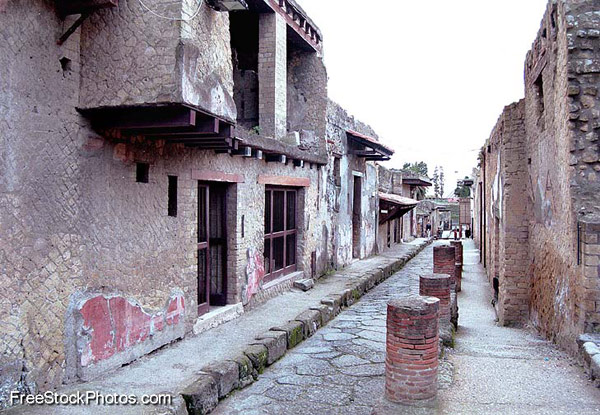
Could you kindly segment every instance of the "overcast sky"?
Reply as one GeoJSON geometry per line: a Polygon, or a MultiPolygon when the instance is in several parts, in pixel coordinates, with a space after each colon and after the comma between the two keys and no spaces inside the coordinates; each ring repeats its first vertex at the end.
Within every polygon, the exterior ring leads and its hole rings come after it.
{"type": "Polygon", "coordinates": [[[395,158],[383,165],[401,168],[404,162],[425,161],[432,175],[434,166],[443,166],[446,174],[445,194],[453,191],[457,179],[470,174],[477,161],[478,151],[488,137],[504,106],[522,98],[524,61],[538,31],[548,0],[433,0],[425,1],[378,0],[297,0],[323,32],[326,64],[329,76],[329,95],[356,117],[372,126],[383,142],[396,150],[395,158]]]}

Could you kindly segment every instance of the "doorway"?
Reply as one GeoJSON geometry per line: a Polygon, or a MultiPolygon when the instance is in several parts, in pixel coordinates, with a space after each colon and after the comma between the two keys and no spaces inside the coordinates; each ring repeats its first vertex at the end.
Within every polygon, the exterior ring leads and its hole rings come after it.
{"type": "Polygon", "coordinates": [[[354,176],[353,196],[352,219],[352,226],[353,248],[353,258],[360,258],[360,250],[361,218],[361,206],[362,184],[361,177],[357,176],[354,176]]]}
{"type": "Polygon", "coordinates": [[[216,183],[204,183],[200,182],[198,186],[198,309],[198,315],[206,314],[212,306],[225,306],[227,302],[227,263],[226,259],[227,253],[226,224],[226,203],[227,185],[216,183]]]}

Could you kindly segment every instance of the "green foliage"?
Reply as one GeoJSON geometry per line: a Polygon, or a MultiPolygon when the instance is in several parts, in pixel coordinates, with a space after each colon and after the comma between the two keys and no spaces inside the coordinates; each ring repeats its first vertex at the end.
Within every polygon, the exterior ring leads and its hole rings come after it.
{"type": "Polygon", "coordinates": [[[422,176],[428,176],[428,166],[425,162],[421,161],[422,162],[408,163],[408,162],[404,164],[402,170],[403,170],[415,173],[422,176]]]}
{"type": "MultiPolygon", "coordinates": [[[[459,182],[459,184],[455,190],[454,193],[457,197],[465,198],[471,196],[471,190],[469,186],[464,186],[466,185],[460,184],[463,182],[459,182]]],[[[467,176],[465,176],[465,180],[467,180],[470,178],[467,176]]]]}

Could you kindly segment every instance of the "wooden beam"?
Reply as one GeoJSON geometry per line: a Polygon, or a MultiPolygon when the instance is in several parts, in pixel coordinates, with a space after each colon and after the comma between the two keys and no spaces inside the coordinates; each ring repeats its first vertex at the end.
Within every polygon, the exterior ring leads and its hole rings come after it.
{"type": "Polygon", "coordinates": [[[285,155],[273,154],[267,154],[265,158],[266,161],[269,162],[276,162],[280,163],[285,164],[287,160],[287,158],[285,155]]]}
{"type": "Polygon", "coordinates": [[[283,186],[300,187],[310,187],[310,178],[295,177],[285,176],[263,175],[259,175],[258,180],[258,184],[273,185],[283,186]]]}
{"type": "Polygon", "coordinates": [[[239,150],[232,151],[232,155],[237,155],[245,157],[252,157],[252,149],[251,147],[243,146],[238,149],[239,150]]]}
{"type": "Polygon", "coordinates": [[[139,128],[131,129],[127,128],[121,129],[129,134],[136,135],[143,135],[149,138],[157,138],[181,136],[214,136],[219,134],[219,120],[215,118],[212,119],[196,121],[196,125],[192,125],[183,127],[177,127],[139,128]]]}
{"type": "Polygon", "coordinates": [[[135,108],[125,108],[105,110],[94,121],[98,126],[106,128],[113,128],[122,130],[137,129],[160,129],[169,128],[192,127],[196,126],[197,116],[197,112],[191,109],[183,107],[154,107],[150,108],[140,107],[135,108]]]}
{"type": "Polygon", "coordinates": [[[223,182],[234,183],[244,183],[245,179],[243,175],[239,174],[232,174],[214,170],[207,170],[193,169],[191,175],[192,180],[209,181],[223,182]]]}

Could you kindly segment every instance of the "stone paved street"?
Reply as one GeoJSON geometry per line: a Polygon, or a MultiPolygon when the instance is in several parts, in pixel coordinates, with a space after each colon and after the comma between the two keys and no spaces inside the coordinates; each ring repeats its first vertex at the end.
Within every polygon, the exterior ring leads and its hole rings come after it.
{"type": "Polygon", "coordinates": [[[372,414],[373,408],[381,406],[384,383],[386,305],[388,300],[409,292],[418,293],[418,275],[432,272],[432,246],[430,246],[412,260],[398,273],[363,297],[359,303],[343,312],[326,327],[286,355],[282,360],[268,369],[255,384],[223,401],[214,413],[222,415],[245,414],[351,414],[355,415],[372,414]]]}
{"type": "Polygon", "coordinates": [[[214,413],[221,415],[288,414],[546,414],[583,414],[600,413],[600,392],[587,381],[581,368],[574,364],[553,345],[524,330],[504,328],[496,325],[494,311],[490,304],[490,289],[478,262],[478,254],[469,241],[465,248],[465,273],[463,279],[463,291],[459,297],[461,320],[456,349],[447,353],[440,366],[438,408],[405,407],[386,403],[383,399],[384,376],[386,303],[389,299],[418,291],[418,275],[432,272],[432,246],[428,247],[402,270],[361,299],[359,303],[343,312],[325,328],[293,350],[283,359],[269,368],[255,384],[223,401],[214,413]]]}

